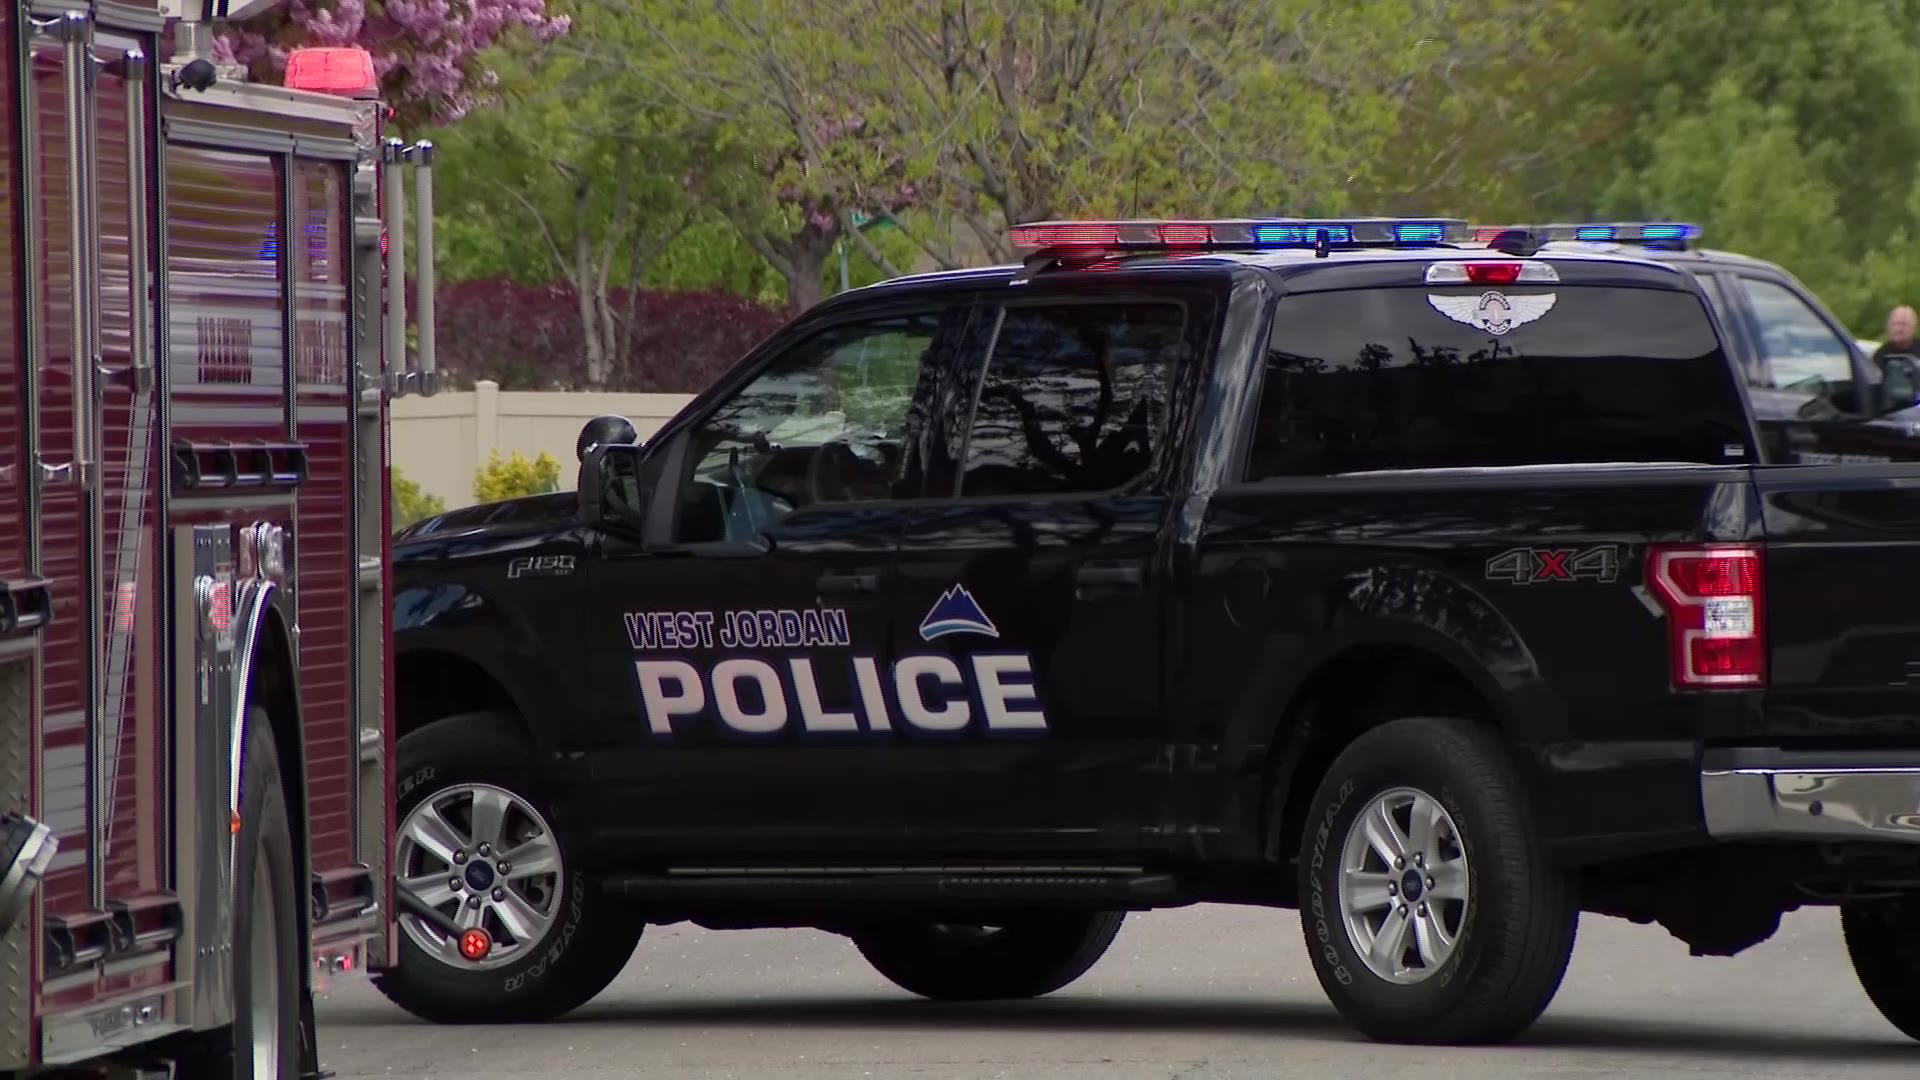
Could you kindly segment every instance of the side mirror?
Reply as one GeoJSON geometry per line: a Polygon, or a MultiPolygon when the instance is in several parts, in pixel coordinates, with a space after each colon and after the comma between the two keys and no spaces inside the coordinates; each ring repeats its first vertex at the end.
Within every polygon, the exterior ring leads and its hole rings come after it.
{"type": "Polygon", "coordinates": [[[639,445],[641,440],[636,429],[628,419],[618,415],[608,414],[591,418],[582,428],[576,443],[576,456],[583,464],[590,451],[599,446],[614,445],[639,445]]]}
{"type": "Polygon", "coordinates": [[[1916,402],[1916,397],[1920,395],[1920,378],[1917,374],[1914,362],[1903,357],[1889,359],[1885,365],[1884,390],[1888,412],[1912,407],[1916,402]]]}
{"type": "Polygon", "coordinates": [[[583,455],[579,472],[578,503],[581,519],[585,524],[634,532],[641,531],[645,518],[647,495],[642,479],[643,448],[630,443],[611,443],[595,446],[583,455]]]}

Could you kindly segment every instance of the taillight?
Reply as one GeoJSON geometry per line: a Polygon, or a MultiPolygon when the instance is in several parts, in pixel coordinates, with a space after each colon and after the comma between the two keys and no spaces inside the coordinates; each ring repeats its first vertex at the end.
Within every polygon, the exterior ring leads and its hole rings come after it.
{"type": "Polygon", "coordinates": [[[1750,545],[1699,545],[1695,546],[1654,546],[1648,550],[1647,586],[1665,613],[1668,625],[1670,672],[1676,687],[1756,687],[1765,685],[1764,573],[1761,549],[1750,545]]]}

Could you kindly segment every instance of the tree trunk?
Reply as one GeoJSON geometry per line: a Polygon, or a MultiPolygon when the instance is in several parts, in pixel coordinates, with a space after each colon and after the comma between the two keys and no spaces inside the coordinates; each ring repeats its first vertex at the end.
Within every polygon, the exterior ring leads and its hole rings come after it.
{"type": "Polygon", "coordinates": [[[836,229],[820,230],[808,227],[792,238],[786,246],[786,265],[783,269],[787,281],[789,302],[797,313],[808,309],[824,299],[823,277],[828,259],[833,254],[836,229]]]}
{"type": "Polygon", "coordinates": [[[787,301],[796,314],[806,310],[818,303],[825,297],[821,277],[824,270],[824,259],[802,255],[794,259],[795,270],[787,276],[787,301]]]}
{"type": "Polygon", "coordinates": [[[592,238],[587,229],[590,189],[585,181],[577,182],[575,193],[574,271],[572,275],[580,320],[585,359],[585,377],[588,388],[597,390],[603,388],[608,375],[607,356],[600,318],[601,307],[596,289],[600,276],[596,273],[592,238]]]}

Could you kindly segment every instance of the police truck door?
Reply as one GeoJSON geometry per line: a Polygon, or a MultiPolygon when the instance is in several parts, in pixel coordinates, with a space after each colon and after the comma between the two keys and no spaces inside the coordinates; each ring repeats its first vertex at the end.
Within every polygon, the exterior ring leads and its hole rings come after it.
{"type": "Polygon", "coordinates": [[[605,840],[691,854],[787,859],[804,850],[838,851],[891,827],[884,790],[898,778],[886,683],[892,659],[883,593],[907,500],[918,492],[914,404],[931,391],[948,334],[965,324],[966,305],[923,300],[892,310],[863,307],[858,315],[804,324],[714,397],[705,414],[654,449],[665,458],[654,493],[657,536],[589,564],[586,596],[595,609],[588,631],[625,655],[625,663],[589,663],[612,678],[601,701],[610,723],[624,727],[615,751],[594,766],[605,840]],[[782,830],[767,829],[768,806],[789,807],[782,830]]]}
{"type": "Polygon", "coordinates": [[[911,798],[895,811],[923,830],[929,854],[1019,850],[1034,855],[1117,855],[1155,845],[1167,790],[1162,662],[1166,641],[1164,572],[1159,560],[1172,510],[1169,428],[1188,356],[1205,356],[1218,304],[1213,291],[1161,283],[1141,294],[1115,273],[1073,287],[1036,277],[1001,312],[986,347],[967,355],[971,408],[944,431],[945,459],[959,464],[936,479],[944,497],[921,502],[902,537],[897,580],[888,587],[901,672],[895,683],[904,724],[943,742],[909,761],[911,798]]]}

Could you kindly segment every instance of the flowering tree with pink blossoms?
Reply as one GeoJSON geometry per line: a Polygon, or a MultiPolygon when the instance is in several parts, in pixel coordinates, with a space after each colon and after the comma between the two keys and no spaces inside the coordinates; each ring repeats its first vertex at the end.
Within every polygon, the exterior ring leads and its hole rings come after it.
{"type": "Polygon", "coordinates": [[[571,19],[547,14],[545,0],[292,0],[256,18],[221,28],[214,38],[214,60],[247,66],[255,77],[276,81],[283,75],[288,52],[294,47],[358,45],[372,52],[385,100],[396,109],[396,121],[405,128],[449,123],[491,100],[495,77],[480,55],[517,27],[542,42],[567,34],[571,19]]]}

